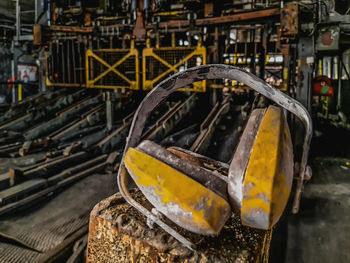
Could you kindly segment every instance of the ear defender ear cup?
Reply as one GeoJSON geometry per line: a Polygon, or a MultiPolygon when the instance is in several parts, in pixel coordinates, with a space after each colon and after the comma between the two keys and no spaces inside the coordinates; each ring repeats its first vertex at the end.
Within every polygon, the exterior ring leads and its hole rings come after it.
{"type": "MultiPolygon", "coordinates": [[[[124,162],[126,168],[138,187],[152,205],[165,216],[178,225],[185,229],[198,234],[207,235],[217,235],[231,215],[231,208],[226,196],[226,189],[223,194],[219,194],[213,185],[212,180],[221,180],[217,176],[206,170],[196,166],[180,158],[154,143],[149,141],[141,143],[144,147],[129,148],[125,156],[124,162]],[[171,156],[171,165],[157,158],[169,158],[171,156]],[[142,151],[141,149],[149,149],[146,151],[154,151],[156,157],[142,151]],[[193,170],[191,176],[183,171],[193,170]],[[200,182],[196,180],[195,176],[202,177],[200,182]],[[175,166],[181,163],[181,167],[175,166]],[[151,146],[153,150],[149,150],[151,146]],[[198,175],[194,175],[194,171],[198,175]]],[[[223,190],[228,188],[225,181],[223,190]]]]}
{"type": "Polygon", "coordinates": [[[240,211],[242,224],[259,229],[268,229],[273,227],[277,223],[283,212],[286,206],[291,190],[293,178],[293,150],[291,137],[287,122],[283,112],[281,108],[274,106],[269,106],[266,112],[259,110],[252,114],[243,134],[241,139],[240,144],[250,140],[250,145],[239,145],[231,164],[229,174],[229,195],[232,206],[240,211]],[[233,165],[237,165],[241,168],[235,171],[233,165]],[[246,153],[238,152],[240,150],[246,153]]]}

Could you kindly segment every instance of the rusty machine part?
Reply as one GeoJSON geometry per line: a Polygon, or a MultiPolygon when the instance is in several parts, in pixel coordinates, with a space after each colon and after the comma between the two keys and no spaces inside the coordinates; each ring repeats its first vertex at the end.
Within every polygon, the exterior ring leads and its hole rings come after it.
{"type": "Polygon", "coordinates": [[[84,89],[70,90],[64,88],[27,98],[11,107],[0,117],[0,151],[1,161],[6,163],[1,166],[0,179],[0,214],[12,213],[19,209],[27,207],[46,196],[57,192],[68,185],[102,170],[112,168],[121,155],[123,147],[120,143],[125,139],[131,123],[131,115],[125,116],[134,106],[127,97],[124,102],[124,107],[131,103],[132,108],[125,110],[120,114],[121,105],[117,104],[111,110],[116,111],[121,118],[117,117],[111,124],[112,129],[108,130],[104,122],[107,109],[101,95],[97,91],[84,89]],[[9,168],[7,162],[12,163],[9,168]]]}
{"type": "MultiPolygon", "coordinates": [[[[103,1],[92,8],[84,8],[85,4],[72,5],[65,2],[52,0],[51,12],[52,20],[49,26],[35,24],[34,37],[35,46],[45,47],[45,71],[46,85],[52,87],[78,87],[127,90],[131,91],[140,90],[149,91],[171,74],[183,71],[191,67],[214,63],[222,63],[242,67],[259,76],[275,87],[289,91],[294,73],[290,68],[294,48],[291,44],[294,38],[302,32],[301,16],[310,20],[312,16],[305,16],[305,5],[293,2],[280,6],[279,2],[265,0],[257,2],[252,0],[242,1],[238,3],[230,1],[144,1],[103,1]],[[274,23],[265,23],[266,18],[274,23]]],[[[205,92],[209,88],[241,88],[241,82],[230,83],[208,82],[204,80],[184,87],[185,91],[205,92]]]]}
{"type": "Polygon", "coordinates": [[[121,164],[118,173],[118,185],[121,193],[127,202],[147,217],[149,221],[158,225],[188,248],[194,249],[195,245],[179,233],[162,219],[161,213],[181,227],[198,234],[211,235],[217,235],[231,213],[228,197],[225,192],[228,182],[228,193],[233,207],[241,206],[239,213],[243,223],[258,228],[267,229],[273,226],[281,215],[284,209],[290,193],[293,163],[290,136],[287,124],[281,107],[297,116],[305,126],[305,136],[300,168],[298,172],[298,180],[293,208],[293,212],[297,212],[299,205],[301,192],[307,165],[307,159],[312,133],[311,119],[306,109],[297,101],[267,84],[256,76],[236,67],[224,65],[209,65],[192,68],[174,75],[163,81],[145,97],[136,112],[132,123],[121,164]],[[244,137],[251,137],[242,154],[237,150],[230,167],[228,179],[202,168],[186,162],[170,152],[147,141],[141,142],[142,134],[146,120],[154,108],[165,98],[178,89],[193,82],[209,79],[223,79],[236,80],[243,83],[274,102],[280,107],[271,106],[264,112],[259,111],[253,113],[245,131],[244,137]],[[132,197],[129,192],[129,180],[131,176],[140,190],[155,208],[149,211],[132,197]],[[236,188],[240,188],[241,196],[241,201],[235,192],[236,188]],[[260,148],[267,144],[268,155],[260,148]],[[264,163],[268,158],[272,160],[268,164],[264,163]],[[254,172],[259,165],[263,167],[258,168],[259,173],[254,172]],[[281,202],[277,207],[273,207],[277,202],[281,202]],[[259,127],[252,130],[254,125],[259,127]],[[235,168],[234,163],[240,165],[235,168]]]}

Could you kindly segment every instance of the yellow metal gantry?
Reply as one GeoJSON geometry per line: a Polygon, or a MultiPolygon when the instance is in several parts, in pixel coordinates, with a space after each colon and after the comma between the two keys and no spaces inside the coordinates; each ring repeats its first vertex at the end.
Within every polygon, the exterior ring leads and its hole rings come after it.
{"type": "MultiPolygon", "coordinates": [[[[197,47],[165,47],[151,48],[148,41],[146,46],[143,50],[142,55],[142,60],[143,90],[149,90],[154,88],[159,82],[167,77],[172,73],[176,73],[179,72],[179,67],[182,66],[192,58],[200,57],[202,61],[201,60],[201,65],[206,65],[206,48],[201,45],[199,40],[197,47]],[[154,78],[148,78],[146,73],[150,70],[147,66],[147,58],[151,57],[157,61],[164,65],[167,69],[154,78]],[[164,58],[166,57],[175,57],[180,60],[175,63],[171,63],[164,58]],[[182,58],[175,55],[181,52],[182,53],[188,53],[182,58]],[[164,57],[157,54],[163,53],[164,57]]],[[[206,80],[200,82],[194,83],[192,88],[181,89],[179,90],[185,91],[206,92],[206,80]]],[[[192,67],[197,65],[190,65],[187,67],[192,67]]]]}
{"type": "Polygon", "coordinates": [[[85,72],[86,76],[86,88],[102,88],[115,89],[126,88],[134,90],[139,90],[139,63],[138,56],[139,52],[134,46],[132,41],[130,49],[102,49],[98,50],[98,54],[106,54],[111,55],[120,53],[122,54],[128,52],[122,58],[118,60],[112,65],[106,62],[107,61],[97,54],[97,52],[91,49],[88,49],[85,56],[86,62],[85,66],[86,68],[85,72]],[[119,71],[116,67],[123,65],[130,57],[134,57],[134,70],[135,76],[134,80],[129,79],[124,72],[119,71]],[[119,78],[123,80],[127,84],[123,85],[122,83],[118,82],[119,83],[100,84],[96,83],[106,77],[108,73],[113,73],[119,78]],[[106,67],[106,70],[102,72],[98,72],[98,75],[93,77],[94,69],[93,59],[94,59],[101,64],[106,67]]]}

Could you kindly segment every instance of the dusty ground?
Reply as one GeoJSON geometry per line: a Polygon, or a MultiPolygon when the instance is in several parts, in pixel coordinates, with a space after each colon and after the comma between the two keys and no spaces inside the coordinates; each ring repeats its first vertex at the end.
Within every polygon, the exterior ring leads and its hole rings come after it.
{"type": "Polygon", "coordinates": [[[289,217],[286,263],[297,263],[302,262],[313,263],[334,262],[341,263],[350,262],[350,150],[350,134],[342,130],[332,129],[313,140],[311,157],[312,159],[313,177],[306,186],[303,194],[300,213],[289,217]]]}

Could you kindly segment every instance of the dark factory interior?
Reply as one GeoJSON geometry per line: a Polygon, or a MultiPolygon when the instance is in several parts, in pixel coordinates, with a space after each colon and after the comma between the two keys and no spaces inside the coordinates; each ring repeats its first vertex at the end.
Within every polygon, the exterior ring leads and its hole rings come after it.
{"type": "Polygon", "coordinates": [[[212,263],[217,262],[306,263],[350,263],[350,0],[188,0],[0,0],[0,263],[23,262],[103,262],[161,262],[212,263]]]}

